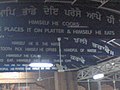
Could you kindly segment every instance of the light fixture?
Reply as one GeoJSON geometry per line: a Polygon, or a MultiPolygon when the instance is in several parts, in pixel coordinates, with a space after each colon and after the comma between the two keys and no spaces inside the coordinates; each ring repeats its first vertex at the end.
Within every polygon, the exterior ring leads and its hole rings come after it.
{"type": "Polygon", "coordinates": [[[100,79],[104,77],[104,74],[97,74],[93,76],[93,79],[100,79]]]}
{"type": "Polygon", "coordinates": [[[53,64],[51,63],[45,63],[39,62],[41,63],[30,63],[29,65],[30,67],[34,67],[45,68],[49,68],[53,66],[53,64]]]}
{"type": "Polygon", "coordinates": [[[41,55],[38,55],[38,59],[35,60],[29,64],[30,67],[37,68],[49,68],[53,66],[53,64],[48,61],[50,60],[45,59],[41,59],[41,55]]]}
{"type": "Polygon", "coordinates": [[[115,65],[114,61],[113,63],[110,64],[115,65]]]}

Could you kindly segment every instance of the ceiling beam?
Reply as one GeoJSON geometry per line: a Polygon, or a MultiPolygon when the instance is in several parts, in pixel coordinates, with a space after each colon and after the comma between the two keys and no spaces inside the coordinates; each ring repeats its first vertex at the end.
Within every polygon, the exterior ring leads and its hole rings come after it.
{"type": "Polygon", "coordinates": [[[73,5],[77,0],[73,0],[73,2],[71,4],[73,5]]]}
{"type": "Polygon", "coordinates": [[[64,0],[66,1],[61,0],[63,1],[59,0],[46,0],[43,2],[48,2],[61,3],[70,3],[71,5],[72,1],[68,1],[64,0]]]}
{"type": "Polygon", "coordinates": [[[108,74],[112,74],[120,70],[120,57],[116,57],[118,58],[112,59],[110,60],[96,65],[83,69],[78,71],[77,78],[78,78],[78,82],[80,82],[82,80],[89,79],[93,77],[93,76],[97,74],[102,73],[106,75],[108,74]]]}

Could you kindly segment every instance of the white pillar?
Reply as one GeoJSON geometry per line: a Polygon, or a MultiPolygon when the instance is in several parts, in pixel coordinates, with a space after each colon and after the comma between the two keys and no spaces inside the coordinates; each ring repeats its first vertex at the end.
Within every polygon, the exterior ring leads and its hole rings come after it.
{"type": "Polygon", "coordinates": [[[88,90],[90,90],[90,81],[88,79],[88,90]]]}
{"type": "Polygon", "coordinates": [[[101,81],[96,82],[98,83],[98,90],[102,90],[101,87],[101,81]]]}

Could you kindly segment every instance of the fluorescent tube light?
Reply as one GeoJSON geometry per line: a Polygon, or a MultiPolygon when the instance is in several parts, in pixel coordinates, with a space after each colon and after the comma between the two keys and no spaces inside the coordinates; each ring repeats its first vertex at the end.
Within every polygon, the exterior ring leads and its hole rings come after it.
{"type": "Polygon", "coordinates": [[[97,74],[93,76],[93,79],[100,79],[104,77],[104,74],[97,74]]]}
{"type": "Polygon", "coordinates": [[[53,64],[51,63],[30,63],[29,65],[30,67],[34,67],[45,68],[49,68],[53,66],[53,64]]]}

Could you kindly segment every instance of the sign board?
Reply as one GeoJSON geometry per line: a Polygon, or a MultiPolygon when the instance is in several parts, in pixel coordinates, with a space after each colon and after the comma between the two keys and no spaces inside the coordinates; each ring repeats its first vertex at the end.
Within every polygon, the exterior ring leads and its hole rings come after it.
{"type": "MultiPolygon", "coordinates": [[[[35,60],[41,60],[46,61],[44,60],[54,63],[59,63],[59,51],[58,38],[62,38],[61,39],[60,43],[61,45],[62,54],[63,64],[69,63],[68,64],[74,63],[78,63],[84,65],[90,63],[90,65],[92,61],[86,61],[83,56],[89,57],[89,55],[108,55],[112,56],[116,55],[120,55],[119,50],[114,48],[107,44],[100,41],[100,40],[94,38],[104,39],[102,38],[119,38],[120,36],[119,26],[120,22],[120,18],[118,13],[115,13],[110,10],[106,10],[81,6],[78,6],[56,4],[30,3],[31,2],[27,3],[4,3],[0,4],[0,57],[0,61],[1,65],[6,67],[7,68],[17,67],[21,67],[21,70],[13,69],[17,71],[25,70],[26,69],[22,66],[17,66],[18,62],[20,64],[27,64],[35,60]],[[13,66],[12,66],[8,64],[13,64],[13,66]]],[[[0,71],[2,71],[2,67],[0,71]]],[[[10,71],[9,69],[6,70],[10,71]]]]}
{"type": "Polygon", "coordinates": [[[120,37],[119,34],[120,34],[119,29],[120,20],[118,12],[117,14],[111,11],[109,11],[101,9],[87,7],[79,6],[63,5],[60,4],[56,5],[48,4],[50,5],[39,3],[40,4],[32,3],[11,3],[9,4],[0,4],[0,31],[1,33],[0,38],[22,38],[26,37],[25,38],[43,37],[43,38],[47,36],[58,36],[60,37],[65,36],[74,37],[97,38],[118,38],[120,37]]]}

